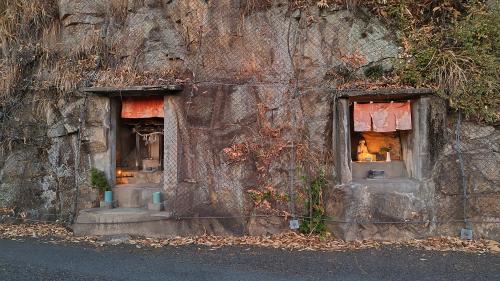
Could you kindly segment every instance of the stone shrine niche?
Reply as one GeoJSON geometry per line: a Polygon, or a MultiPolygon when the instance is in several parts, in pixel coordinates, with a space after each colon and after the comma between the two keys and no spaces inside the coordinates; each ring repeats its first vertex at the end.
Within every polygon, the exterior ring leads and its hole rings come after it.
{"type": "Polygon", "coordinates": [[[147,185],[156,184],[160,184],[162,179],[163,163],[163,138],[164,110],[163,97],[127,97],[119,100],[116,104],[117,111],[116,128],[116,181],[118,185],[123,184],[147,185]]]}
{"type": "Polygon", "coordinates": [[[429,120],[429,98],[426,96],[432,94],[432,90],[424,89],[378,89],[365,91],[351,90],[338,91],[338,99],[334,101],[334,117],[332,121],[334,130],[332,137],[333,145],[337,152],[335,159],[336,175],[339,184],[346,184],[358,180],[366,179],[370,172],[383,170],[386,178],[393,178],[423,180],[429,176],[430,169],[428,128],[429,120]],[[354,120],[354,107],[356,103],[364,105],[357,107],[358,119],[354,120]],[[390,148],[390,162],[386,162],[387,157],[386,148],[390,148]],[[358,162],[358,148],[361,154],[358,162]],[[361,111],[362,117],[358,117],[361,111]],[[364,142],[360,145],[360,139],[364,142]]]}
{"type": "Polygon", "coordinates": [[[365,160],[361,160],[361,162],[372,159],[368,161],[385,161],[387,156],[386,151],[390,149],[390,160],[402,160],[402,153],[401,136],[406,132],[411,130],[411,107],[409,101],[397,102],[360,103],[355,102],[349,105],[350,116],[351,156],[352,161],[359,161],[358,148],[360,141],[364,140],[365,151],[368,158],[365,160]],[[408,119],[402,121],[407,123],[400,126],[400,117],[403,116],[408,119]]]}
{"type": "Polygon", "coordinates": [[[401,147],[401,133],[398,131],[395,132],[389,132],[385,133],[375,132],[353,132],[351,139],[351,144],[352,148],[351,150],[352,160],[355,161],[357,160],[357,153],[356,149],[359,142],[362,138],[366,141],[366,145],[369,153],[375,154],[377,157],[377,161],[381,161],[385,160],[385,156],[381,152],[383,147],[392,147],[390,152],[392,160],[402,160],[401,147]]]}

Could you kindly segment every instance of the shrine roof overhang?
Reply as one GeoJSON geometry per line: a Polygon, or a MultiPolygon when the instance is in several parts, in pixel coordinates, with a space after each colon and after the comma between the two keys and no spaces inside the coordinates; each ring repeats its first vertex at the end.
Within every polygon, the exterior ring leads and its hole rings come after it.
{"type": "Polygon", "coordinates": [[[432,89],[428,88],[382,88],[378,89],[368,90],[359,89],[337,90],[336,93],[337,97],[342,98],[347,98],[352,101],[380,101],[397,100],[414,99],[419,98],[425,96],[432,95],[436,92],[432,89]]]}
{"type": "Polygon", "coordinates": [[[80,88],[80,91],[101,96],[114,97],[136,97],[159,96],[170,95],[179,93],[183,90],[183,86],[178,84],[174,84],[170,85],[148,86],[139,86],[117,87],[88,87],[80,88]]]}

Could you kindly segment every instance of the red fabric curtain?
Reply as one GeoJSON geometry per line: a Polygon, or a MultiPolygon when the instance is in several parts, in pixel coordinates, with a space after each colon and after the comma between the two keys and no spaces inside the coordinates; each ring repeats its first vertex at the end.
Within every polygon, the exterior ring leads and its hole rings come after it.
{"type": "Polygon", "coordinates": [[[121,118],[143,118],[164,117],[164,101],[163,97],[137,97],[132,98],[123,98],[122,103],[121,118]]]}
{"type": "Polygon", "coordinates": [[[385,132],[393,132],[397,130],[412,130],[411,117],[411,109],[410,102],[403,103],[370,103],[364,104],[354,103],[354,130],[360,132],[366,131],[385,132]]]}
{"type": "Polygon", "coordinates": [[[396,124],[394,112],[392,110],[392,103],[374,103],[371,115],[373,126],[373,131],[378,132],[392,132],[396,131],[396,124]]]}
{"type": "Polygon", "coordinates": [[[373,104],[369,103],[370,104],[364,104],[354,103],[354,130],[358,132],[368,131],[372,131],[371,120],[371,115],[373,104]]]}
{"type": "Polygon", "coordinates": [[[411,130],[412,128],[411,115],[411,109],[410,102],[407,102],[403,103],[393,103],[392,110],[394,112],[396,119],[396,129],[399,130],[411,130]]]}

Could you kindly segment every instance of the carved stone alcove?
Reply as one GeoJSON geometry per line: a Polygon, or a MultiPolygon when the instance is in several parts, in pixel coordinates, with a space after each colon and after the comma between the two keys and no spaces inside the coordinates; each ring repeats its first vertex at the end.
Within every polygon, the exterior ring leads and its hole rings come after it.
{"type": "MultiPolygon", "coordinates": [[[[355,136],[352,127],[352,104],[355,102],[386,102],[402,100],[411,102],[412,126],[411,130],[395,134],[384,138],[382,134],[364,134],[363,137],[371,137],[372,145],[377,137],[380,141],[391,142],[391,138],[398,141],[395,145],[398,149],[393,166],[397,166],[398,160],[401,160],[400,166],[405,169],[405,177],[420,181],[428,177],[430,169],[429,154],[429,140],[428,131],[430,98],[427,96],[433,92],[427,89],[410,89],[392,90],[384,89],[386,90],[366,91],[340,91],[334,101],[333,109],[334,113],[333,124],[333,146],[336,152],[335,163],[338,184],[347,184],[357,177],[356,169],[364,164],[354,163],[353,156],[355,153],[355,143],[360,136],[355,136]]],[[[369,164],[375,167],[378,164],[369,164]]]]}
{"type": "Polygon", "coordinates": [[[121,147],[126,146],[135,147],[131,160],[132,164],[123,166],[133,166],[134,171],[144,170],[145,163],[142,158],[145,148],[139,137],[135,136],[135,129],[130,126],[143,124],[148,120],[148,125],[154,124],[162,133],[160,139],[161,143],[156,143],[154,152],[149,151],[149,157],[158,161],[158,176],[151,176],[142,183],[145,187],[161,184],[161,191],[168,195],[173,193],[178,183],[178,127],[176,98],[178,92],[182,91],[182,87],[178,85],[171,85],[167,86],[139,86],[118,88],[114,87],[97,87],[83,88],[81,91],[110,99],[107,116],[103,123],[109,125],[106,129],[108,147],[105,157],[101,157],[98,161],[98,167],[104,170],[112,187],[128,182],[117,182],[121,173],[131,173],[130,171],[126,171],[117,166],[117,162],[126,162],[126,154],[121,147]],[[120,112],[122,108],[124,99],[137,100],[160,99],[162,106],[163,118],[147,118],[127,119],[123,119],[120,112]],[[134,135],[134,140],[131,139],[130,135],[134,135]],[[134,122],[129,120],[139,120],[134,122]]]}

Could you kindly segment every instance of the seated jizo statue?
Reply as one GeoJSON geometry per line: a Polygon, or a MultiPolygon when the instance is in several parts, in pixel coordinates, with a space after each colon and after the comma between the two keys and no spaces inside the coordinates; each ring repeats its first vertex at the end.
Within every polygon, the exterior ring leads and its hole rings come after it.
{"type": "Polygon", "coordinates": [[[366,141],[363,139],[362,138],[359,142],[357,149],[357,160],[360,161],[376,161],[376,157],[375,155],[368,152],[368,149],[366,145],[366,141]]]}

